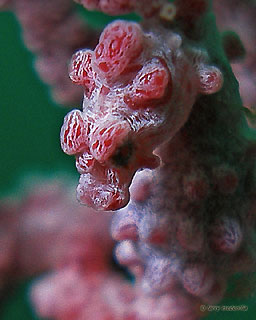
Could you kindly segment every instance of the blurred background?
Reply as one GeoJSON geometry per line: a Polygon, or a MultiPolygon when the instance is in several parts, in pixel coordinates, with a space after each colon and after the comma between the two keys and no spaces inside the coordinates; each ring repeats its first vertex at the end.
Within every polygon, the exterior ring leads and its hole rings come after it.
{"type": "MultiPolygon", "coordinates": [[[[0,136],[0,200],[7,199],[21,199],[24,193],[24,185],[29,184],[33,176],[42,177],[42,179],[58,177],[62,175],[69,176],[74,181],[78,180],[73,158],[66,155],[61,151],[59,140],[59,133],[65,114],[71,109],[56,104],[51,98],[48,87],[40,80],[33,68],[34,55],[26,49],[23,43],[19,24],[11,12],[0,12],[0,136]]],[[[31,307],[28,293],[30,285],[37,275],[27,276],[17,280],[8,279],[8,285],[3,288],[0,294],[0,320],[25,320],[38,319],[31,307]]],[[[232,291],[234,281],[244,281],[239,276],[231,282],[229,287],[230,297],[223,301],[222,305],[244,305],[248,307],[248,311],[240,312],[222,312],[218,314],[214,312],[208,314],[207,319],[256,319],[256,299],[246,292],[232,291]]],[[[99,13],[84,13],[90,23],[99,26],[105,24],[112,19],[99,13]]],[[[70,192],[75,192],[75,188],[70,192]]]]}

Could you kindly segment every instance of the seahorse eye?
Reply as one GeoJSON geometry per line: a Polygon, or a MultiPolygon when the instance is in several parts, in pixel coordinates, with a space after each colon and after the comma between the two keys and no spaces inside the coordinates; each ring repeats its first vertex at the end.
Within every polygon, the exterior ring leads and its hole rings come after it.
{"type": "Polygon", "coordinates": [[[125,167],[128,165],[129,161],[131,158],[134,151],[134,146],[131,141],[127,141],[129,142],[125,142],[122,146],[120,146],[111,158],[112,161],[115,166],[121,167],[125,167]]]}

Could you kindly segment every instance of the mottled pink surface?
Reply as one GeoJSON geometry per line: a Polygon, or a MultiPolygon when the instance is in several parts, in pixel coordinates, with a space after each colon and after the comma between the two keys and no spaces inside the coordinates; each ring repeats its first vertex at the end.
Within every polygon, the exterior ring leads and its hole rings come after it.
{"type": "Polygon", "coordinates": [[[221,89],[223,82],[222,73],[217,67],[208,65],[209,58],[206,53],[192,47],[184,51],[182,47],[182,39],[180,35],[170,30],[161,30],[156,27],[145,32],[135,23],[117,20],[108,25],[104,30],[94,51],[88,50],[81,50],[73,56],[70,68],[70,77],[73,82],[84,87],[85,93],[83,105],[83,111],[73,110],[65,117],[61,132],[61,144],[64,152],[76,155],[78,170],[81,174],[77,191],[77,195],[80,202],[91,206],[98,210],[114,210],[126,205],[129,200],[128,188],[135,173],[139,168],[156,168],[160,164],[159,159],[153,152],[158,145],[173,137],[186,121],[198,93],[207,94],[213,94],[221,89]]]}
{"type": "MultiPolygon", "coordinates": [[[[238,272],[245,272],[246,276],[255,271],[255,186],[255,143],[247,138],[251,132],[246,124],[237,84],[227,59],[238,59],[244,54],[241,44],[234,34],[218,35],[213,17],[208,15],[208,1],[202,0],[151,1],[95,0],[76,0],[88,9],[116,15],[135,11],[144,19],[141,24],[118,20],[111,23],[104,29],[94,50],[81,47],[72,56],[69,68],[69,78],[84,91],[83,110],[75,109],[66,115],[61,131],[61,147],[65,153],[75,156],[77,169],[80,174],[77,197],[80,202],[95,209],[83,208],[68,197],[70,190],[61,190],[58,183],[35,189],[14,211],[14,220],[2,222],[7,226],[0,236],[5,249],[0,257],[0,275],[12,272],[13,265],[20,275],[49,271],[47,275],[33,284],[30,297],[39,316],[59,320],[195,320],[201,317],[200,304],[218,304],[225,295],[228,278],[238,272]],[[111,263],[113,245],[108,229],[117,243],[114,252],[116,260],[134,275],[135,284],[128,283],[120,273],[115,272],[111,263]],[[116,210],[110,227],[110,214],[105,210],[116,210]]],[[[61,74],[70,48],[75,48],[86,36],[81,23],[69,9],[69,4],[56,2],[51,14],[39,18],[42,8],[42,2],[23,1],[14,7],[24,28],[24,39],[32,50],[40,52],[35,65],[44,80],[51,84],[62,98],[70,96],[69,92],[61,89],[65,81],[61,74]],[[50,31],[55,21],[59,23],[55,33],[50,31]],[[35,21],[35,34],[30,30],[35,21]]],[[[233,12],[227,0],[222,2],[214,1],[214,9],[217,14],[217,24],[222,28],[243,20],[246,27],[238,27],[247,49],[245,64],[232,64],[233,70],[238,77],[243,104],[252,110],[255,99],[253,95],[254,22],[247,7],[238,0],[233,12]]],[[[51,7],[53,2],[43,4],[51,7]]]]}

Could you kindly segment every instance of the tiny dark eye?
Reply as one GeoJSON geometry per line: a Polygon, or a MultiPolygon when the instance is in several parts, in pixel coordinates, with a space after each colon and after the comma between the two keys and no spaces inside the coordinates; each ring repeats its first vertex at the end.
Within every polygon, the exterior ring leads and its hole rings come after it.
{"type": "Polygon", "coordinates": [[[133,153],[134,148],[133,144],[129,141],[128,141],[118,148],[117,150],[111,158],[112,161],[115,166],[123,167],[127,166],[131,157],[133,153]]]}

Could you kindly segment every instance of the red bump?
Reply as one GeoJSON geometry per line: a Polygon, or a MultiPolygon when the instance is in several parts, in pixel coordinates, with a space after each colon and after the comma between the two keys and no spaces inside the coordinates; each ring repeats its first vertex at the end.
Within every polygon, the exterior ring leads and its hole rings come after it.
{"type": "Polygon", "coordinates": [[[135,58],[139,56],[143,48],[142,31],[139,25],[135,23],[120,21],[115,21],[107,26],[103,32],[100,38],[99,43],[95,49],[95,56],[94,63],[95,67],[98,71],[99,76],[104,80],[111,81],[115,81],[116,79],[135,58]]]}
{"type": "Polygon", "coordinates": [[[183,275],[183,284],[187,291],[193,295],[201,297],[209,293],[212,288],[214,284],[214,277],[212,273],[206,265],[200,264],[196,264],[196,265],[186,268],[183,275]]]}
{"type": "Polygon", "coordinates": [[[69,76],[72,81],[76,84],[85,86],[90,93],[94,88],[95,86],[95,73],[91,66],[92,56],[93,52],[89,50],[79,50],[79,51],[75,53],[72,57],[69,69],[69,76]]]}
{"type": "Polygon", "coordinates": [[[130,128],[128,123],[123,121],[124,122],[113,122],[107,123],[102,127],[95,127],[94,130],[90,136],[90,149],[91,153],[97,160],[101,162],[107,160],[112,154],[116,148],[121,145],[124,140],[128,135],[130,128]]]}
{"type": "Polygon", "coordinates": [[[171,78],[170,73],[166,66],[164,66],[162,62],[157,59],[153,59],[140,70],[135,78],[131,87],[128,87],[127,92],[124,97],[124,101],[127,103],[130,108],[134,109],[146,107],[154,107],[165,95],[167,87],[170,92],[171,90],[171,78]]]}
{"type": "Polygon", "coordinates": [[[203,66],[203,67],[199,69],[199,91],[203,94],[212,94],[217,92],[222,88],[223,82],[223,77],[221,72],[217,67],[211,66],[203,66]]]}
{"type": "Polygon", "coordinates": [[[68,113],[64,119],[64,121],[63,125],[61,129],[60,140],[61,138],[61,146],[64,152],[69,155],[78,153],[82,151],[86,146],[86,132],[83,117],[81,111],[77,110],[74,110],[69,113],[68,113]]]}
{"type": "Polygon", "coordinates": [[[240,246],[243,237],[241,228],[239,222],[232,218],[224,217],[220,219],[212,226],[210,236],[210,243],[213,250],[225,253],[233,253],[237,251],[240,246]]]}

